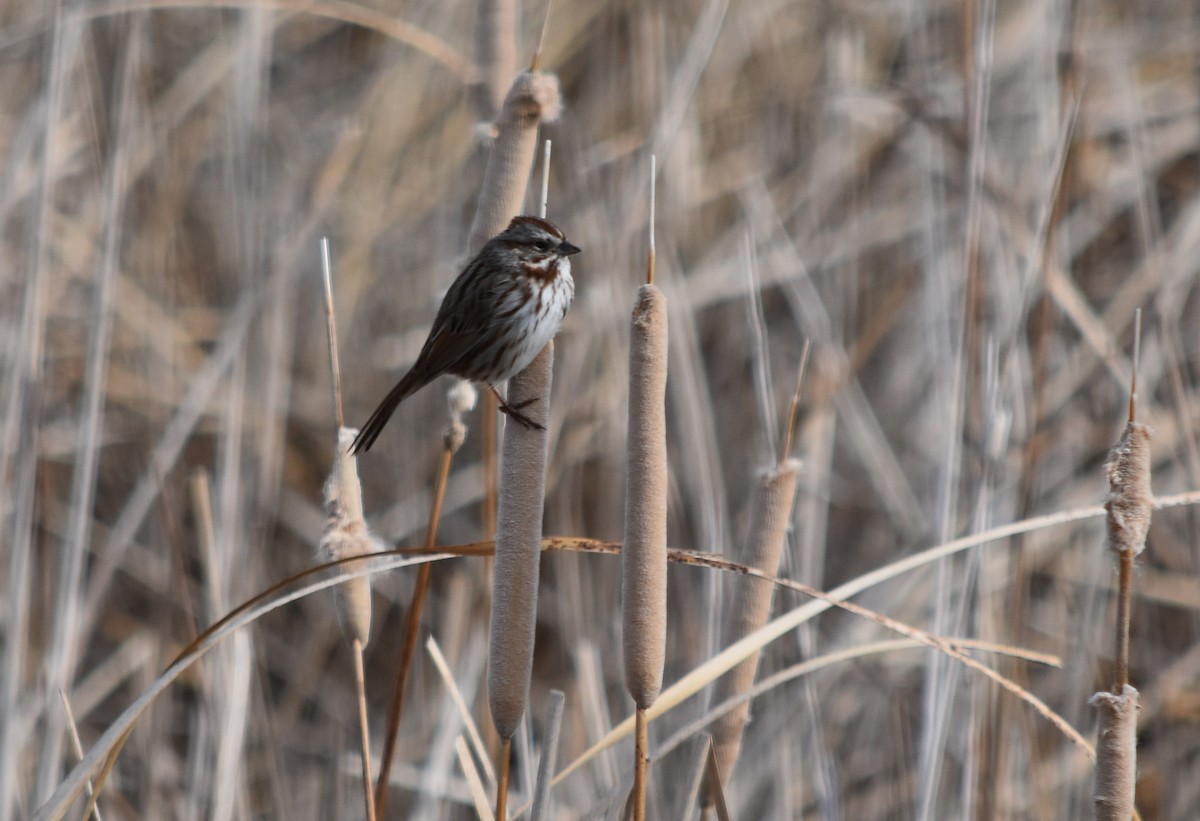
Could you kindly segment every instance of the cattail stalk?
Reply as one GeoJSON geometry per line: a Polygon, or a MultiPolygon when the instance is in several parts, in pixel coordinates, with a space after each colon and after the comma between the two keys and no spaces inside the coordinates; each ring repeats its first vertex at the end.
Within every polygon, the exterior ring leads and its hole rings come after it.
{"type": "Polygon", "coordinates": [[[502,743],[496,819],[504,819],[511,740],[527,707],[534,648],[548,437],[545,427],[548,421],[554,343],[550,343],[525,370],[510,379],[508,401],[543,428],[539,430],[512,423],[506,430],[502,447],[498,516],[489,637],[488,697],[493,723],[502,743]]]}
{"type": "Polygon", "coordinates": [[[629,400],[626,469],[625,530],[622,551],[622,635],[626,686],[636,704],[634,783],[630,799],[634,821],[645,819],[648,754],[648,712],[661,692],[666,640],[667,551],[666,534],[668,462],[666,448],[665,400],[668,346],[668,317],[665,297],[653,283],[655,271],[655,245],[654,230],[656,158],[650,155],[649,241],[646,268],[646,284],[640,287],[632,316],[629,368],[629,400]]]}
{"type": "MultiPolygon", "coordinates": [[[[772,577],[776,575],[791,516],[799,470],[799,461],[787,459],[761,477],[754,491],[749,532],[742,562],[772,577]]],[[[774,585],[764,578],[738,578],[728,612],[723,621],[722,646],[728,646],[765,625],[768,619],[774,585]]],[[[750,703],[745,702],[720,718],[713,726],[714,755],[717,768],[727,783],[737,761],[745,725],[749,717],[750,703]]],[[[714,686],[713,702],[721,703],[746,691],[753,685],[760,654],[756,651],[719,679],[714,686]]],[[[712,802],[714,793],[711,780],[705,801],[712,802]]]]}
{"type": "Polygon", "coordinates": [[[546,725],[542,754],[538,767],[533,800],[530,812],[530,821],[545,821],[551,817],[552,808],[550,794],[556,763],[566,694],[558,690],[551,690],[550,695],[549,715],[546,725]]]}
{"type": "Polygon", "coordinates": [[[1097,692],[1089,702],[1099,713],[1096,761],[1095,818],[1099,821],[1128,821],[1135,814],[1136,734],[1139,693],[1129,682],[1129,647],[1134,559],[1144,550],[1153,508],[1151,477],[1150,428],[1136,421],[1137,353],[1141,317],[1139,312],[1136,321],[1134,367],[1127,424],[1120,439],[1110,452],[1104,468],[1110,491],[1105,502],[1108,546],[1117,556],[1119,570],[1114,683],[1110,692],[1097,692]]]}
{"type": "Polygon", "coordinates": [[[655,285],[641,285],[631,323],[629,411],[626,462],[625,534],[622,550],[622,637],[626,686],[637,707],[633,805],[634,819],[644,819],[647,732],[645,711],[652,707],[661,689],[665,656],[667,576],[667,467],[665,401],[667,373],[668,323],[666,298],[655,285]]]}
{"type": "Polygon", "coordinates": [[[1144,549],[1153,507],[1150,479],[1150,429],[1144,424],[1130,420],[1118,442],[1110,453],[1105,470],[1110,489],[1105,505],[1109,547],[1117,556],[1119,563],[1119,586],[1116,646],[1116,669],[1113,693],[1118,695],[1129,682],[1128,662],[1132,568],[1133,561],[1144,549]]]}
{"type": "MultiPolygon", "coordinates": [[[[498,505],[489,655],[489,704],[496,730],[502,741],[496,817],[504,819],[511,740],[526,706],[531,672],[540,550],[547,439],[546,432],[510,425],[504,438],[498,505]]],[[[558,82],[554,75],[532,70],[521,73],[512,84],[496,122],[497,134],[492,144],[469,241],[471,252],[476,253],[488,239],[503,230],[521,210],[536,150],[538,125],[557,119],[561,109],[558,82]]],[[[544,425],[548,419],[553,349],[549,344],[527,369],[510,380],[508,401],[515,406],[529,400],[522,413],[544,425]]],[[[483,424],[494,425],[492,415],[483,424]]]]}

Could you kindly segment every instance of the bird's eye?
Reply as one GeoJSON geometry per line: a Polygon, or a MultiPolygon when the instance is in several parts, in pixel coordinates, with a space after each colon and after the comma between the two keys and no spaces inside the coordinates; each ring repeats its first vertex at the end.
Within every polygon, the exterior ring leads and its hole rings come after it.
{"type": "Polygon", "coordinates": [[[539,251],[543,252],[549,250],[550,246],[549,242],[545,240],[540,240],[534,243],[534,248],[539,251]]]}

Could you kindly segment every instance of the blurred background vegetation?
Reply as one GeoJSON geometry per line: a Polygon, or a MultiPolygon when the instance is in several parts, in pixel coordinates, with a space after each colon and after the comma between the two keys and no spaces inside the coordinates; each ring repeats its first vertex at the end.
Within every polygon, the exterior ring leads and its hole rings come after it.
{"type": "MultiPolygon", "coordinates": [[[[1139,416],[1154,427],[1156,494],[1200,488],[1200,294],[1200,7],[1172,2],[806,2],[802,0],[556,0],[541,60],[561,81],[566,111],[554,126],[549,215],[577,245],[577,299],[557,342],[545,532],[615,540],[621,538],[627,319],[645,264],[649,153],[658,155],[658,280],[670,298],[670,545],[737,557],[754,477],[775,461],[805,339],[813,342],[794,451],[805,462],[782,574],[824,589],[933,544],[1031,516],[1099,504],[1102,460],[1125,422],[1134,309],[1144,309],[1139,416]]],[[[486,154],[477,117],[473,2],[10,1],[0,6],[0,353],[2,360],[0,819],[28,817],[73,763],[58,690],[69,696],[85,749],[197,631],[269,584],[313,564],[335,435],[317,241],[331,241],[348,423],[360,423],[421,346],[441,294],[461,266],[486,154]],[[197,476],[210,485],[215,549],[198,538],[197,476]]],[[[987,680],[930,651],[907,650],[836,665],[759,697],[729,797],[736,818],[1077,819],[1091,814],[1089,761],[1049,724],[987,680]]],[[[350,660],[327,596],[312,596],[270,615],[164,695],[135,731],[100,802],[106,818],[360,818],[350,660]]],[[[1088,694],[1110,683],[1113,570],[1097,517],[981,547],[868,592],[861,603],[933,632],[1012,643],[1063,656],[1062,670],[982,656],[1094,736],[1088,694]]],[[[1192,819],[1200,802],[1200,563],[1192,508],[1159,512],[1137,571],[1131,673],[1142,697],[1138,798],[1144,819],[1192,819]]],[[[568,694],[560,760],[567,763],[633,708],[621,685],[617,562],[609,556],[545,556],[531,721],[538,740],[550,687],[568,694]]],[[[388,543],[421,544],[447,410],[441,382],[408,401],[362,465],[368,519],[388,543]]],[[[393,817],[474,818],[451,745],[460,725],[428,658],[419,651],[394,772],[393,817]]],[[[487,605],[484,561],[462,558],[437,565],[426,620],[468,698],[482,694],[487,605]]],[[[684,566],[671,570],[667,684],[715,652],[720,606],[734,580],[684,566]]],[[[381,733],[412,576],[410,571],[376,577],[374,638],[367,655],[368,700],[381,733]]],[[[452,476],[438,541],[455,545],[483,538],[481,437],[476,416],[452,476]]],[[[767,648],[762,673],[890,634],[847,613],[835,613],[767,648]]],[[[555,790],[559,818],[618,817],[624,752],[590,765],[555,790]]],[[[689,746],[654,764],[650,817],[681,818],[695,756],[689,746]]],[[[519,22],[519,62],[533,54],[544,7],[525,3],[519,22]]],[[[704,713],[698,697],[654,724],[652,743],[704,713]]],[[[514,786],[521,791],[534,763],[517,755],[514,786]]],[[[799,594],[777,591],[776,611],[800,604],[799,594]]]]}

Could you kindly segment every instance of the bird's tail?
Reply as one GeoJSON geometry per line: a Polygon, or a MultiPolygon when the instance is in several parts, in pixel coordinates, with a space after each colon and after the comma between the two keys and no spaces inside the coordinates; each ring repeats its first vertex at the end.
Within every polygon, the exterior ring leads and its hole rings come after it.
{"type": "Polygon", "coordinates": [[[354,456],[369,450],[378,437],[400,403],[430,381],[428,377],[414,368],[407,373],[388,393],[361,428],[349,449],[354,456]]]}

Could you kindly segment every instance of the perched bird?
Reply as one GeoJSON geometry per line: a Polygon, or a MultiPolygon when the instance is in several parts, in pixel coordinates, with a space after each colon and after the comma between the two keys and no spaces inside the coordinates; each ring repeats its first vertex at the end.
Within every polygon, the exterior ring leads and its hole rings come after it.
{"type": "Polygon", "coordinates": [[[350,447],[354,454],[369,450],[401,401],[445,373],[485,384],[499,398],[501,410],[528,427],[542,427],[503,401],[495,387],[525,369],[556,333],[575,295],[569,257],[582,249],[568,242],[560,229],[545,220],[530,216],[517,216],[502,233],[489,240],[452,283],[440,307],[428,337],[415,363],[372,413],[350,447]]]}

